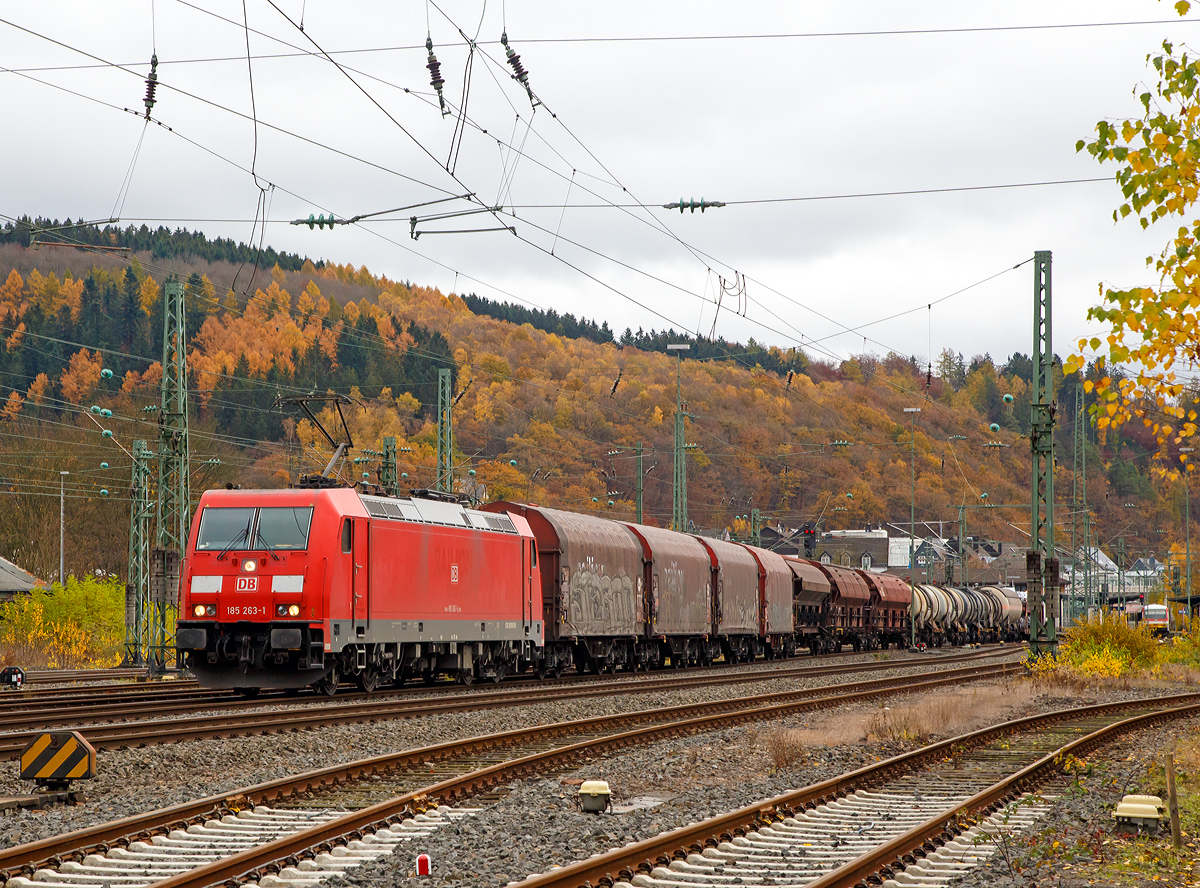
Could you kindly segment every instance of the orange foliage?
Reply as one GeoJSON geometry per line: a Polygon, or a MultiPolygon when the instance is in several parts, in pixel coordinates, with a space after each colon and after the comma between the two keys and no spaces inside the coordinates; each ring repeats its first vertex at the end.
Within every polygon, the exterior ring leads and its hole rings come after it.
{"type": "Polygon", "coordinates": [[[42,405],[45,401],[46,393],[49,387],[49,381],[48,376],[44,373],[39,373],[32,384],[28,387],[27,394],[28,400],[36,405],[42,405]]]}
{"type": "Polygon", "coordinates": [[[11,352],[19,348],[23,340],[26,329],[24,322],[20,322],[12,333],[6,340],[6,349],[11,352]]]}
{"type": "Polygon", "coordinates": [[[142,279],[140,290],[140,301],[143,311],[147,314],[151,313],[155,304],[159,298],[160,290],[156,282],[151,276],[148,275],[142,279]]]}
{"type": "Polygon", "coordinates": [[[25,283],[21,276],[16,269],[12,269],[5,282],[0,288],[0,320],[9,315],[19,317],[23,316],[27,304],[23,299],[25,283]]]}
{"type": "Polygon", "coordinates": [[[56,312],[61,305],[66,305],[69,309],[73,320],[78,320],[82,304],[82,294],[84,286],[84,279],[67,279],[61,286],[59,294],[59,301],[54,307],[56,312]]]}
{"type": "Polygon", "coordinates": [[[70,357],[68,367],[61,376],[60,385],[63,397],[68,403],[79,404],[91,393],[99,382],[103,368],[103,358],[99,352],[91,353],[85,348],[70,357]]]}
{"type": "Polygon", "coordinates": [[[7,420],[12,420],[17,417],[24,402],[24,398],[17,392],[13,390],[9,395],[0,411],[0,418],[7,420]]]}

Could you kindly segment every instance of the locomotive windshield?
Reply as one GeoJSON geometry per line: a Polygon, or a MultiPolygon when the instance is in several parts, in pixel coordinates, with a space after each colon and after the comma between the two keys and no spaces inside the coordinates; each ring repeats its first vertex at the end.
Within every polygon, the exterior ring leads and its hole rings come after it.
{"type": "Polygon", "coordinates": [[[242,545],[249,539],[255,512],[254,508],[210,508],[205,509],[202,515],[197,541],[197,550],[221,550],[232,544],[242,545]]]}
{"type": "Polygon", "coordinates": [[[227,508],[208,507],[203,511],[196,545],[197,551],[222,551],[228,547],[244,551],[263,549],[306,550],[313,509],[306,507],[227,508]]]}
{"type": "Polygon", "coordinates": [[[307,546],[310,524],[313,511],[311,507],[265,507],[260,510],[254,548],[266,547],[276,549],[304,550],[307,546]]]}

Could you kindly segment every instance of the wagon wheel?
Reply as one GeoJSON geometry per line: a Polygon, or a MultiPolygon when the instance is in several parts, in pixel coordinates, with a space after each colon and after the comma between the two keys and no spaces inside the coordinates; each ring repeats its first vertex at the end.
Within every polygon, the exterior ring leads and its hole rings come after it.
{"type": "Polygon", "coordinates": [[[500,683],[507,673],[506,667],[502,664],[498,664],[495,668],[494,672],[491,678],[492,682],[497,684],[500,683]]]}
{"type": "Polygon", "coordinates": [[[435,681],[434,676],[431,670],[426,669],[422,671],[422,680],[425,685],[432,686],[435,681]]]}
{"type": "Polygon", "coordinates": [[[331,668],[330,672],[315,684],[315,689],[319,692],[331,697],[336,693],[339,678],[336,666],[331,668]]]}
{"type": "Polygon", "coordinates": [[[561,679],[565,670],[561,662],[556,661],[551,673],[554,679],[561,679]]]}
{"type": "Polygon", "coordinates": [[[458,678],[461,684],[465,686],[470,686],[474,680],[473,670],[469,669],[465,669],[459,671],[458,678]]]}
{"type": "Polygon", "coordinates": [[[539,681],[544,680],[548,672],[548,671],[544,658],[543,660],[539,660],[535,668],[535,675],[539,681]]]}

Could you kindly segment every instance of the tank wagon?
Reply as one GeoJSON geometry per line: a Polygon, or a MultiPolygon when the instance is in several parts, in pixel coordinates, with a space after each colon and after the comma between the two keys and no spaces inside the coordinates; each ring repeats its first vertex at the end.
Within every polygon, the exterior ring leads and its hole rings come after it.
{"type": "Polygon", "coordinates": [[[917,641],[932,646],[988,642],[1016,641],[1022,639],[1027,627],[1024,617],[1024,605],[1014,589],[1005,587],[989,586],[966,589],[919,584],[915,589],[912,611],[917,641]]]}
{"type": "Polygon", "coordinates": [[[852,647],[857,651],[906,644],[912,632],[925,645],[1017,640],[1025,628],[1022,602],[1012,589],[915,586],[891,576],[779,555],[753,546],[528,504],[499,501],[475,510],[442,495],[419,491],[408,497],[373,496],[356,489],[323,487],[280,490],[215,490],[202,495],[182,567],[176,646],[180,663],[193,670],[203,686],[241,689],[314,687],[331,695],[347,679],[369,692],[381,684],[448,676],[464,683],[522,673],[559,676],[567,669],[596,672],[685,666],[791,656],[802,648],[816,654],[852,647]]]}

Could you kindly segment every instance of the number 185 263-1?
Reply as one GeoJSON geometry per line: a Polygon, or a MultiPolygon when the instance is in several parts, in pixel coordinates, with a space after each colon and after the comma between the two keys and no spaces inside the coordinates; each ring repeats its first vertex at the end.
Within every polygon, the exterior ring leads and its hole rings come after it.
{"type": "Polygon", "coordinates": [[[266,616],[268,612],[267,606],[233,606],[226,609],[227,616],[233,617],[242,616],[246,617],[257,616],[266,616]]]}

